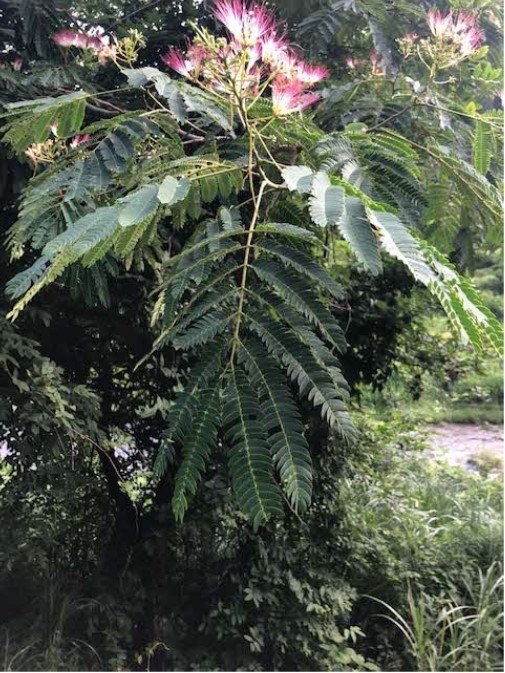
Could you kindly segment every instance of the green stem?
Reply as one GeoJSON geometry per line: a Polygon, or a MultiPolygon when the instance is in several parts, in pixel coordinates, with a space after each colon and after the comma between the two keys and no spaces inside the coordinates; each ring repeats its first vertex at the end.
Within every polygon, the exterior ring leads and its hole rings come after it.
{"type": "Polygon", "coordinates": [[[239,337],[242,320],[245,295],[247,288],[247,278],[251,251],[253,247],[252,243],[255,229],[258,219],[260,206],[264,190],[267,185],[267,181],[263,181],[260,185],[254,211],[247,234],[244,256],[238,306],[231,354],[230,359],[232,366],[236,351],[236,347],[240,340],[239,337]]]}

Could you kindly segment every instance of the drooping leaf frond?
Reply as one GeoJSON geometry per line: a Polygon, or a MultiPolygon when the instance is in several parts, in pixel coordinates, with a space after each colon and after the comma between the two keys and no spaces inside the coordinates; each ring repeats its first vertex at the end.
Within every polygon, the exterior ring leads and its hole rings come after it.
{"type": "Polygon", "coordinates": [[[241,508],[250,518],[255,530],[271,516],[269,515],[282,513],[282,502],[279,488],[273,477],[272,463],[263,419],[258,399],[244,372],[236,367],[228,377],[224,404],[223,421],[226,428],[226,438],[229,445],[229,460],[234,491],[241,508]]]}

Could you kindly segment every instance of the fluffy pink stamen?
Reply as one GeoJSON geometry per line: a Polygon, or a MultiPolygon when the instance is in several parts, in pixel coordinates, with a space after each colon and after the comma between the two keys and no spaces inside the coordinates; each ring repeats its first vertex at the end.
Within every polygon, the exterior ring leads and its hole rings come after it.
{"type": "Polygon", "coordinates": [[[67,30],[63,30],[56,33],[52,37],[53,41],[60,46],[65,47],[89,48],[96,52],[100,51],[106,43],[106,39],[97,35],[84,32],[78,32],[67,30]]]}
{"type": "Polygon", "coordinates": [[[274,114],[281,116],[300,111],[312,105],[320,99],[319,95],[314,93],[308,93],[303,91],[303,83],[299,81],[294,81],[287,84],[282,80],[273,82],[272,89],[272,101],[274,114]]]}
{"type": "Polygon", "coordinates": [[[427,19],[430,30],[436,39],[446,41],[459,47],[463,56],[468,56],[474,52],[479,48],[483,35],[483,31],[479,29],[477,22],[477,16],[468,12],[462,11],[455,14],[451,11],[444,14],[439,10],[429,10],[427,14],[427,19]]]}
{"type": "Polygon", "coordinates": [[[316,84],[328,76],[329,72],[325,66],[313,65],[302,62],[298,64],[298,77],[300,81],[309,86],[316,84]]]}
{"type": "Polygon", "coordinates": [[[243,0],[217,0],[214,5],[214,17],[226,27],[235,40],[241,44],[253,45],[264,36],[275,29],[275,22],[273,14],[262,5],[255,5],[249,6],[247,2],[243,0]]]}
{"type": "Polygon", "coordinates": [[[166,54],[161,56],[161,60],[168,66],[183,76],[186,77],[190,76],[195,67],[194,63],[191,59],[185,58],[180,50],[172,49],[166,54]]]}
{"type": "Polygon", "coordinates": [[[263,61],[268,64],[276,65],[279,61],[284,59],[289,55],[290,49],[288,45],[283,38],[279,37],[272,33],[264,38],[261,43],[261,52],[263,61]]]}
{"type": "Polygon", "coordinates": [[[70,147],[74,148],[81,144],[82,144],[89,141],[90,140],[90,136],[89,134],[86,134],[82,135],[78,135],[74,136],[70,144],[70,147]]]}

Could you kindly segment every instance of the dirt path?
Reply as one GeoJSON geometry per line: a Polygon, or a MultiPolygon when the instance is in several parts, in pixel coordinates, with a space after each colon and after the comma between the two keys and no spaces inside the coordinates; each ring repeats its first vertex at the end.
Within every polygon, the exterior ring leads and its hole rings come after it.
{"type": "Polygon", "coordinates": [[[503,426],[497,425],[445,424],[426,426],[429,436],[429,442],[431,446],[431,455],[436,458],[443,458],[450,464],[472,469],[474,459],[483,454],[487,457],[497,461],[503,461],[504,446],[503,441],[504,437],[503,426]]]}

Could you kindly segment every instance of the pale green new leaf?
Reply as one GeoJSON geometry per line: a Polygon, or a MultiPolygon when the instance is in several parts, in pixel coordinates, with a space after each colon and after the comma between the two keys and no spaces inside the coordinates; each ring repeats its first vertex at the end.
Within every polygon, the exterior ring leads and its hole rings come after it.
{"type": "Polygon", "coordinates": [[[344,204],[345,192],[342,187],[332,185],[328,177],[325,173],[320,172],[315,174],[312,185],[311,196],[309,199],[309,209],[310,215],[314,223],[322,227],[335,226],[344,213],[344,204]]]}

